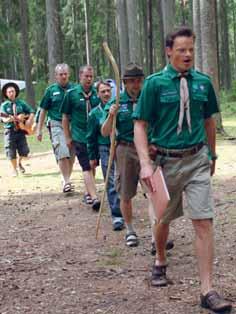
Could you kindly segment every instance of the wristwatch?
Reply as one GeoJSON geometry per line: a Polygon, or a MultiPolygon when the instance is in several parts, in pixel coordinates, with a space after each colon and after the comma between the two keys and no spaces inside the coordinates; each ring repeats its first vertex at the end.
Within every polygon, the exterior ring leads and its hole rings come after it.
{"type": "Polygon", "coordinates": [[[218,156],[215,154],[211,154],[211,160],[213,161],[217,160],[218,156]]]}

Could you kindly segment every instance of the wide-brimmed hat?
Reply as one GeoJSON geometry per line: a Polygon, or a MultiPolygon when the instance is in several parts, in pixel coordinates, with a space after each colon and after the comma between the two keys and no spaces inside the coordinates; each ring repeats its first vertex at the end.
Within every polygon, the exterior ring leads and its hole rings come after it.
{"type": "Polygon", "coordinates": [[[9,82],[5,84],[2,88],[2,95],[4,98],[8,98],[6,94],[6,92],[7,88],[12,87],[15,89],[16,93],[16,97],[19,95],[20,89],[18,85],[16,83],[12,82],[9,82]]]}
{"type": "Polygon", "coordinates": [[[144,77],[144,73],[142,68],[139,64],[132,62],[131,62],[127,64],[124,70],[123,77],[122,76],[123,81],[124,79],[135,78],[144,77]]]}

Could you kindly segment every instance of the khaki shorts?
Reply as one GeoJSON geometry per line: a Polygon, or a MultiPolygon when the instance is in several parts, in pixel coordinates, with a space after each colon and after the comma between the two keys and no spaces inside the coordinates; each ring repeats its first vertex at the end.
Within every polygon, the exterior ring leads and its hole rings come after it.
{"type": "Polygon", "coordinates": [[[62,159],[65,158],[70,158],[71,155],[68,147],[66,143],[65,137],[62,125],[63,124],[59,121],[51,120],[50,123],[50,132],[51,140],[55,156],[57,161],[62,159]]]}
{"type": "Polygon", "coordinates": [[[182,158],[175,158],[165,157],[158,155],[156,161],[156,165],[162,165],[163,172],[170,195],[170,201],[163,218],[162,217],[162,222],[167,224],[171,222],[171,220],[175,219],[183,215],[183,191],[187,202],[186,215],[191,219],[211,219],[214,217],[213,208],[213,202],[210,172],[210,163],[208,155],[208,148],[204,145],[201,150],[194,155],[182,158]]]}
{"type": "Polygon", "coordinates": [[[140,169],[140,165],[137,153],[135,147],[131,146],[126,146],[119,144],[116,149],[116,189],[119,194],[121,199],[125,200],[129,200],[136,195],[139,178],[140,169]]]}

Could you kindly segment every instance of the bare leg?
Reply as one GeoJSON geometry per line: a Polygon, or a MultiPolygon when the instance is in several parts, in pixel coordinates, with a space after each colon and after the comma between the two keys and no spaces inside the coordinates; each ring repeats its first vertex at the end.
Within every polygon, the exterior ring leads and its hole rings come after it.
{"type": "Polygon", "coordinates": [[[70,181],[71,168],[69,159],[67,158],[63,158],[58,161],[58,165],[60,169],[60,173],[61,172],[64,183],[65,184],[69,183],[70,181]]]}
{"type": "Polygon", "coordinates": [[[17,159],[11,159],[10,161],[13,168],[13,176],[17,176],[18,175],[17,170],[17,159]]]}
{"type": "Polygon", "coordinates": [[[203,295],[207,294],[212,288],[212,273],[214,253],[214,243],[213,226],[213,222],[209,218],[205,220],[194,220],[192,221],[195,232],[195,248],[198,264],[200,278],[201,284],[201,291],[203,295]]]}
{"type": "Polygon", "coordinates": [[[83,174],[85,184],[85,188],[86,190],[90,195],[92,199],[95,199],[97,197],[96,194],[96,190],[95,181],[92,170],[88,171],[84,171],[83,174]]]}
{"type": "Polygon", "coordinates": [[[165,224],[159,223],[156,225],[155,232],[155,240],[157,253],[156,256],[156,265],[166,265],[166,245],[169,233],[169,224],[165,224]]]}
{"type": "Polygon", "coordinates": [[[131,198],[130,200],[125,200],[121,199],[120,202],[120,206],[122,214],[123,217],[126,224],[126,225],[131,224],[132,224],[132,202],[131,198]]]}

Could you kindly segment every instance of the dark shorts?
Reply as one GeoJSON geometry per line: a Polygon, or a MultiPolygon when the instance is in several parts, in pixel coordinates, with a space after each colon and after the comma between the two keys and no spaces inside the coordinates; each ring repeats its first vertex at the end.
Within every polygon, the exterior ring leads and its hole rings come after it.
{"type": "Polygon", "coordinates": [[[14,129],[5,129],[4,134],[4,144],[6,155],[9,160],[16,159],[17,154],[22,157],[27,157],[29,153],[29,149],[26,138],[25,133],[19,130],[20,131],[14,131],[14,129]]]}
{"type": "Polygon", "coordinates": [[[73,145],[75,153],[78,159],[80,165],[82,169],[82,171],[90,171],[91,169],[90,165],[89,160],[87,149],[87,145],[83,143],[80,143],[76,141],[73,141],[73,145]]]}

